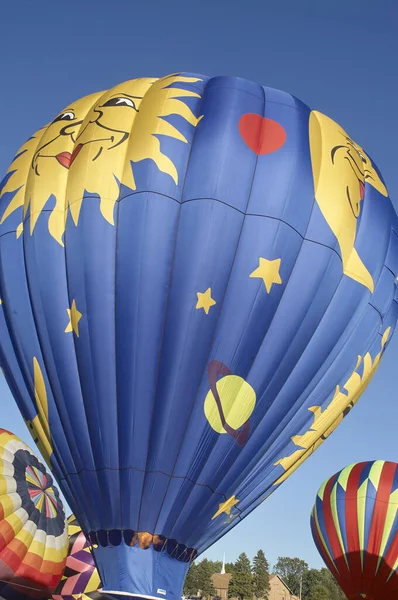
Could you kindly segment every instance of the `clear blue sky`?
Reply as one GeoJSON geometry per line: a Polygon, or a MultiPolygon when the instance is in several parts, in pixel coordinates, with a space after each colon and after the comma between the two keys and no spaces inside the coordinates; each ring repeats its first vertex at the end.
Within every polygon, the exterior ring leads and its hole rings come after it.
{"type": "MultiPolygon", "coordinates": [[[[333,117],[367,150],[382,171],[394,203],[398,207],[397,157],[398,121],[397,114],[398,0],[288,0],[80,0],[60,2],[52,0],[3,0],[1,8],[0,64],[1,82],[0,107],[0,173],[4,173],[14,154],[29,135],[42,126],[67,104],[79,97],[138,76],[160,76],[177,71],[237,75],[292,93],[313,107],[333,117]]],[[[324,479],[351,462],[374,459],[398,460],[398,397],[396,384],[398,367],[398,332],[390,345],[374,379],[356,407],[329,440],[271,497],[247,519],[206,553],[208,557],[217,559],[225,552],[228,561],[233,561],[242,550],[252,556],[261,546],[272,565],[279,555],[299,556],[316,568],[322,564],[313,544],[309,528],[309,515],[317,489],[324,479]]],[[[30,439],[3,378],[0,382],[0,426],[9,429],[30,443],[30,439]]]]}

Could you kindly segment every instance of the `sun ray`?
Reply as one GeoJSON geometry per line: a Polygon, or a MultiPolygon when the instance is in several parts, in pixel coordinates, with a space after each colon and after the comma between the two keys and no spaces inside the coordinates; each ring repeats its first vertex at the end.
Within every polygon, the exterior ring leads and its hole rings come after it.
{"type": "Polygon", "coordinates": [[[196,117],[188,106],[188,105],[181,101],[177,99],[172,98],[167,102],[167,107],[163,110],[161,115],[162,117],[169,116],[173,114],[177,114],[182,117],[193,126],[196,126],[202,117],[196,117]]]}
{"type": "Polygon", "coordinates": [[[186,137],[180,132],[177,128],[166,121],[159,119],[157,123],[157,131],[152,135],[165,135],[172,138],[179,140],[186,143],[187,141],[186,137]]]}
{"type": "Polygon", "coordinates": [[[33,136],[27,140],[21,148],[11,164],[7,172],[6,178],[9,177],[1,191],[0,199],[4,194],[14,192],[14,195],[3,214],[0,221],[1,225],[16,209],[24,207],[25,199],[25,183],[30,171],[32,159],[39,143],[42,134],[46,128],[42,128],[33,136]]]}

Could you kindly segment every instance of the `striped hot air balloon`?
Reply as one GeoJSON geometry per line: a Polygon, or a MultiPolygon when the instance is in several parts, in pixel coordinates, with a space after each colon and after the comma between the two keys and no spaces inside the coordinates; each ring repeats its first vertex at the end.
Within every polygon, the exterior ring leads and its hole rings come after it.
{"type": "Polygon", "coordinates": [[[398,464],[381,460],[354,464],[347,467],[326,481],[319,489],[311,517],[311,527],[314,540],[323,559],[349,600],[364,598],[368,600],[398,600],[398,464]]]}

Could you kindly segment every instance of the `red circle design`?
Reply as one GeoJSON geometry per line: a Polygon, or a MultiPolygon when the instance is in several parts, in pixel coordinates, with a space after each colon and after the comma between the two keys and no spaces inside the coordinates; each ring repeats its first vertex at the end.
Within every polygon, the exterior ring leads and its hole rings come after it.
{"type": "Polygon", "coordinates": [[[265,118],[257,114],[251,113],[247,113],[242,116],[239,121],[239,130],[243,140],[250,149],[257,155],[269,154],[278,150],[283,146],[286,140],[286,132],[283,126],[271,119],[265,118]]]}

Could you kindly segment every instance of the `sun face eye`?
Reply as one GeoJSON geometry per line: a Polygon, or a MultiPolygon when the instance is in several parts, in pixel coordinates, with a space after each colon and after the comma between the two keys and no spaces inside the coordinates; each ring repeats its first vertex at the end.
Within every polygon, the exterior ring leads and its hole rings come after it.
{"type": "Polygon", "coordinates": [[[60,121],[66,120],[67,121],[73,120],[76,118],[74,112],[72,111],[67,111],[63,113],[62,113],[55,119],[54,119],[53,123],[60,121]]]}
{"type": "Polygon", "coordinates": [[[110,99],[102,106],[106,107],[117,106],[126,106],[130,108],[132,108],[137,111],[137,110],[136,106],[134,102],[131,98],[123,97],[115,97],[110,99]]]}

